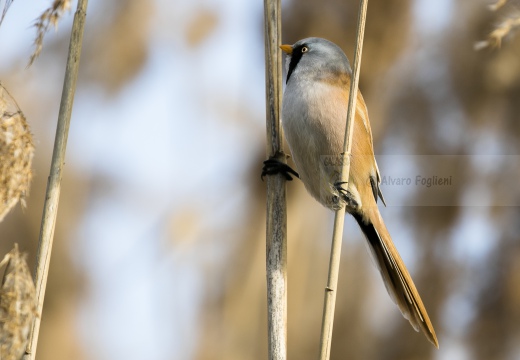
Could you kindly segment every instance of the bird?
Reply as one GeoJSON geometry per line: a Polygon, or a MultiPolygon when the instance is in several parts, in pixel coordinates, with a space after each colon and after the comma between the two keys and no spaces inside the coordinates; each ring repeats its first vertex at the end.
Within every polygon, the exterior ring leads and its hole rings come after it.
{"type": "Polygon", "coordinates": [[[283,94],[281,119],[284,133],[295,165],[296,171],[283,162],[278,155],[265,161],[262,176],[283,172],[287,180],[292,180],[292,176],[299,177],[312,197],[329,209],[336,210],[344,206],[347,213],[353,216],[363,233],[390,297],[398,306],[402,314],[416,331],[422,331],[428,340],[438,348],[437,336],[417,289],[387,229],[377,206],[378,197],[387,206],[380,188],[381,178],[374,154],[372,134],[366,105],[360,91],[357,95],[350,160],[349,182],[341,183],[341,163],[352,72],[348,58],[339,46],[323,38],[312,37],[300,40],[292,45],[280,45],[281,50],[286,53],[286,86],[283,94]]]}

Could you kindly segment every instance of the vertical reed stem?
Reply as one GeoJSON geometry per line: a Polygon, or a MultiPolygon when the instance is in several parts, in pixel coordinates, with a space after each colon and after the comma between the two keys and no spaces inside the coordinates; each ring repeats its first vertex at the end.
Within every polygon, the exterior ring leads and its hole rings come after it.
{"type": "MultiPolygon", "coordinates": [[[[285,179],[282,174],[267,176],[267,208],[266,231],[266,266],[267,288],[268,324],[268,351],[270,360],[285,360],[287,352],[287,231],[286,195],[285,179]]],[[[282,55],[279,46],[281,42],[281,7],[280,0],[264,0],[266,83],[266,116],[267,138],[267,156],[271,157],[283,153],[283,133],[280,122],[280,109],[282,90],[282,55]]],[[[281,160],[286,161],[282,155],[281,160]]]]}
{"type": "MultiPolygon", "coordinates": [[[[320,343],[320,360],[328,360],[330,356],[337,286],[341,253],[342,238],[344,223],[345,209],[344,207],[336,211],[335,216],[327,285],[325,289],[324,307],[320,343]]],[[[348,182],[350,169],[350,157],[352,145],[353,128],[356,105],[363,42],[368,0],[360,0],[360,6],[358,16],[356,47],[354,58],[353,72],[351,82],[344,142],[341,178],[343,182],[348,182]]],[[[343,186],[348,189],[348,183],[343,186]]]]}
{"type": "Polygon", "coordinates": [[[79,0],[74,18],[69,48],[63,89],[59,113],[51,166],[48,181],[40,231],[35,275],[36,301],[38,314],[32,326],[24,360],[34,360],[35,358],[40,325],[51,254],[61,186],[62,171],[64,164],[67,140],[77,79],[88,0],[79,0]]]}

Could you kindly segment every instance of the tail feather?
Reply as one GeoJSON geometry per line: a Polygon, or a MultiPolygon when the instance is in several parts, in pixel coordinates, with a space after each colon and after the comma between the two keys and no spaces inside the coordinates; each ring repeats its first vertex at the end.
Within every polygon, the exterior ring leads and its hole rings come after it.
{"type": "Polygon", "coordinates": [[[382,276],[386,288],[391,298],[399,307],[402,314],[411,324],[416,331],[421,330],[432,344],[439,348],[435,332],[422,301],[410,275],[397,250],[390,237],[376,206],[375,211],[368,216],[364,216],[358,212],[353,214],[368,241],[370,250],[382,276]]]}

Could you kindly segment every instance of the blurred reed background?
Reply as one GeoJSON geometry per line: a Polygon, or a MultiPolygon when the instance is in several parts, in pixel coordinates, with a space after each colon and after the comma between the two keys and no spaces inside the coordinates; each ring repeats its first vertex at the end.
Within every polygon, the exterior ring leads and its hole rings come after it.
{"type": "MultiPolygon", "coordinates": [[[[265,185],[259,177],[265,153],[262,3],[231,1],[90,1],[58,219],[38,351],[38,359],[263,359],[267,358],[265,274],[265,185]]],[[[500,161],[490,164],[483,155],[491,154],[515,164],[520,151],[520,36],[508,34],[499,49],[473,50],[502,20],[514,17],[519,1],[511,0],[495,12],[488,9],[491,0],[466,1],[390,0],[369,3],[360,85],[370,114],[376,152],[383,160],[386,155],[473,155],[447,170],[458,181],[441,192],[443,206],[402,206],[429,202],[426,187],[404,195],[395,187],[382,187],[386,196],[396,191],[398,201],[381,212],[426,304],[439,338],[440,350],[434,349],[420,334],[416,334],[391,302],[365,250],[361,234],[351,219],[347,219],[331,359],[515,359],[520,357],[520,246],[518,166],[511,171],[500,161]],[[484,199],[474,207],[471,198],[484,199]]],[[[34,135],[35,151],[32,186],[25,211],[18,207],[0,223],[0,253],[6,254],[17,241],[33,266],[73,13],[61,20],[58,32],[46,36],[40,58],[26,70],[35,31],[29,26],[49,4],[14,2],[0,29],[0,79],[24,112],[34,135]]],[[[315,359],[317,352],[333,215],[313,201],[297,180],[288,184],[289,359],[315,359]]],[[[326,37],[340,45],[352,59],[358,1],[323,0],[283,1],[283,39],[286,44],[308,36],[326,37]]],[[[416,162],[417,171],[446,171],[446,162],[416,162]]],[[[405,165],[380,162],[382,175],[386,167],[405,165]]]]}

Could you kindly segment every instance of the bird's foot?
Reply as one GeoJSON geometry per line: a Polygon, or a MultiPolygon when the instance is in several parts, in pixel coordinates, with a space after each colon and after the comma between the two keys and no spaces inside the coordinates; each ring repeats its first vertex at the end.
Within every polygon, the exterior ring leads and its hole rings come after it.
{"type": "Polygon", "coordinates": [[[300,178],[299,174],[283,161],[286,155],[282,153],[278,153],[263,162],[264,165],[262,169],[261,178],[263,182],[264,177],[268,175],[280,174],[284,175],[285,179],[288,181],[292,181],[294,175],[296,178],[300,178]]]}
{"type": "Polygon", "coordinates": [[[348,182],[342,181],[338,181],[334,183],[334,187],[337,192],[340,195],[334,195],[334,199],[332,200],[338,203],[342,200],[345,201],[347,207],[351,207],[353,208],[358,207],[358,203],[354,198],[351,192],[350,192],[342,186],[349,183],[348,182]]]}

